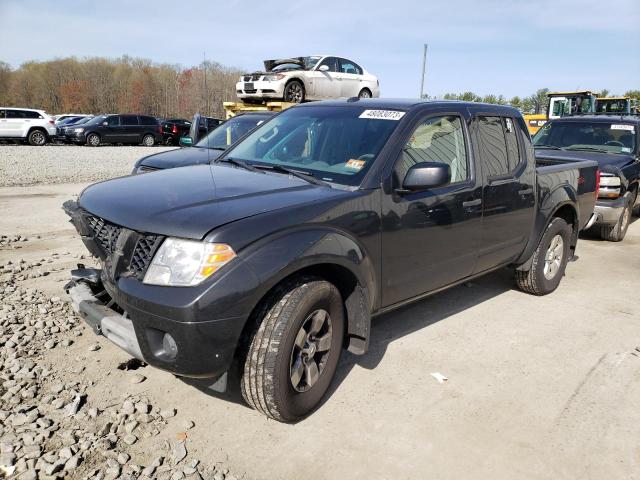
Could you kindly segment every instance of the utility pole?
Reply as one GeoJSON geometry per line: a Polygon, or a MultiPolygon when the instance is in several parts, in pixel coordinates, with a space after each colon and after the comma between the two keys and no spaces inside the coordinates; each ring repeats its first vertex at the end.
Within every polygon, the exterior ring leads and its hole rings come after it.
{"type": "Polygon", "coordinates": [[[205,115],[209,116],[209,98],[207,86],[207,77],[206,56],[206,52],[203,52],[203,65],[204,81],[205,103],[205,115]]]}
{"type": "Polygon", "coordinates": [[[424,94],[424,82],[426,67],[426,61],[428,46],[425,42],[424,47],[423,54],[422,71],[421,80],[420,95],[420,99],[422,99],[424,94]]]}

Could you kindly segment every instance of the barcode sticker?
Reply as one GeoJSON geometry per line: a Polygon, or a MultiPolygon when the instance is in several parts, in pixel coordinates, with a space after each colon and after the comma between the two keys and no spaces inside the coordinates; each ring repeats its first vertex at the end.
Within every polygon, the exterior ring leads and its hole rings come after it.
{"type": "Polygon", "coordinates": [[[623,124],[612,124],[610,128],[613,130],[623,130],[635,132],[635,129],[633,125],[623,124]]]}
{"type": "Polygon", "coordinates": [[[395,111],[389,110],[365,110],[358,118],[377,119],[397,121],[404,116],[406,112],[395,111]]]}

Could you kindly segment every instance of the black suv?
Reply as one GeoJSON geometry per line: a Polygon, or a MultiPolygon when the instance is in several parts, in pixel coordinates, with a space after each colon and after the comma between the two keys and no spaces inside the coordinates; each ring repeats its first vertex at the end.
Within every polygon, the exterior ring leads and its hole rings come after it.
{"type": "Polygon", "coordinates": [[[163,138],[161,125],[155,117],[143,115],[125,115],[112,114],[97,116],[83,125],[68,131],[68,139],[72,142],[78,144],[85,144],[96,147],[103,143],[142,144],[146,146],[152,146],[162,142],[163,138]]]}

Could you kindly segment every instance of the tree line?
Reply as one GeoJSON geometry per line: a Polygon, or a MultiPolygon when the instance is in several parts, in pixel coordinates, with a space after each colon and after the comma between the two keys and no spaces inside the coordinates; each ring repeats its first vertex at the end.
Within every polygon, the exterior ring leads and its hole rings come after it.
{"type": "Polygon", "coordinates": [[[0,106],[10,106],[42,109],[52,114],[69,112],[94,114],[103,113],[142,113],[167,118],[176,117],[189,119],[197,111],[207,115],[222,118],[224,113],[222,102],[236,100],[235,85],[242,72],[215,62],[206,61],[197,66],[184,68],[179,65],[153,63],[149,60],[124,56],[117,59],[111,59],[99,57],[80,59],[74,57],[45,61],[30,61],[13,70],[6,62],[0,62],[0,106]]]}
{"type": "MultiPolygon", "coordinates": [[[[546,113],[548,102],[547,96],[550,91],[547,87],[538,90],[530,96],[524,97],[515,96],[510,99],[506,98],[502,95],[489,94],[484,96],[478,95],[473,92],[453,93],[446,93],[442,98],[448,100],[456,100],[505,105],[510,105],[518,109],[524,113],[546,113]]],[[[634,98],[640,102],[640,90],[629,90],[621,96],[634,98]]],[[[609,90],[605,89],[599,92],[594,92],[597,97],[608,97],[613,96],[609,90]]]]}

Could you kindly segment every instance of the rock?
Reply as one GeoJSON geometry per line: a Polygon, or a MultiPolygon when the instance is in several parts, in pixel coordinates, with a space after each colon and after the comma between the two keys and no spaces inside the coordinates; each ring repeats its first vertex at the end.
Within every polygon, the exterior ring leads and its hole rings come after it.
{"type": "Polygon", "coordinates": [[[122,413],[125,413],[126,415],[130,415],[134,413],[135,411],[135,407],[134,403],[128,400],[126,400],[123,404],[122,409],[122,413]]]}
{"type": "Polygon", "coordinates": [[[66,462],[64,466],[64,470],[68,471],[72,471],[76,469],[79,465],[81,461],[81,459],[80,455],[74,455],[66,462]]]}
{"type": "Polygon", "coordinates": [[[128,434],[123,437],[123,441],[127,444],[130,445],[132,445],[137,442],[138,438],[134,435],[132,434],[128,434]]]}
{"type": "Polygon", "coordinates": [[[64,339],[59,343],[64,347],[68,347],[73,344],[73,340],[69,339],[64,339]]]}
{"type": "Polygon", "coordinates": [[[58,456],[67,460],[71,458],[73,456],[73,452],[70,447],[64,447],[58,452],[58,456]]]}
{"type": "Polygon", "coordinates": [[[175,465],[182,461],[187,455],[187,451],[186,446],[184,441],[176,442],[173,447],[172,452],[172,461],[174,465],[175,465]]]}
{"type": "Polygon", "coordinates": [[[117,462],[121,465],[125,465],[129,460],[131,458],[130,455],[124,452],[122,452],[117,455],[117,462]]]}
{"type": "Polygon", "coordinates": [[[44,343],[44,347],[48,349],[52,349],[56,346],[56,342],[54,339],[50,339],[44,343]]]}
{"type": "Polygon", "coordinates": [[[161,411],[160,414],[161,417],[166,420],[166,419],[174,417],[177,413],[177,410],[173,408],[169,409],[166,409],[161,411]]]}
{"type": "Polygon", "coordinates": [[[99,350],[101,348],[99,344],[93,344],[87,349],[91,352],[93,352],[99,350]]]}
{"type": "Polygon", "coordinates": [[[135,374],[131,377],[130,382],[133,384],[137,384],[141,383],[146,380],[146,377],[144,375],[140,374],[135,374]]]}
{"type": "Polygon", "coordinates": [[[194,421],[188,420],[183,425],[186,431],[194,427],[195,425],[194,421]]]}

